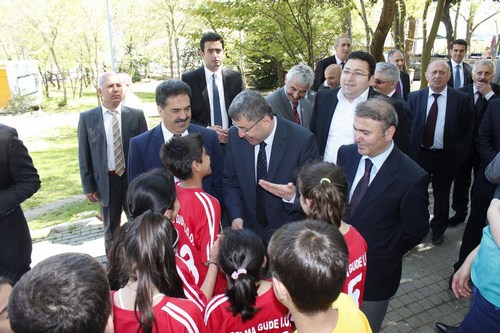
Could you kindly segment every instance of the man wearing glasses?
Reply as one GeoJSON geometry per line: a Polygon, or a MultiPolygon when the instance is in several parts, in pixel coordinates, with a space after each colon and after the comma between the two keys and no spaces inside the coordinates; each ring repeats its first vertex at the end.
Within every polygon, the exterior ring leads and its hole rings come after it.
{"type": "MultiPolygon", "coordinates": [[[[315,133],[320,155],[324,161],[336,163],[338,150],[340,146],[354,143],[353,129],[354,111],[358,104],[370,98],[383,95],[370,88],[370,83],[373,79],[376,63],[374,58],[369,53],[362,51],[355,51],[348,56],[340,80],[340,88],[320,91],[317,95],[310,126],[311,131],[315,133]]],[[[405,111],[402,103],[392,99],[388,99],[395,109],[398,116],[398,127],[394,136],[394,140],[399,149],[406,153],[409,140],[409,133],[405,111]]]]}
{"type": "Polygon", "coordinates": [[[232,120],[233,126],[229,131],[228,142],[225,159],[223,183],[223,196],[229,219],[232,228],[239,229],[244,227],[251,229],[259,235],[266,244],[274,231],[284,224],[301,218],[299,198],[295,185],[295,169],[319,158],[318,152],[314,137],[310,131],[299,125],[279,117],[274,116],[272,108],[258,91],[245,90],[235,97],[229,109],[229,115],[232,120]]]}

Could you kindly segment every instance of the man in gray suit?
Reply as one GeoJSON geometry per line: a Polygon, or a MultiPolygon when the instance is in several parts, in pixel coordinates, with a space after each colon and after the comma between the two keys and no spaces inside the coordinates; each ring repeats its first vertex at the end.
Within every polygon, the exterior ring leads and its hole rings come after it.
{"type": "Polygon", "coordinates": [[[314,79],[314,74],[311,68],[303,63],[292,67],[286,75],[285,80],[285,86],[276,90],[267,96],[266,99],[272,107],[275,114],[283,118],[304,126],[309,129],[310,121],[312,113],[312,105],[308,98],[304,98],[311,87],[314,79]]]}
{"type": "Polygon", "coordinates": [[[101,75],[98,80],[98,93],[102,100],[102,105],[90,110],[81,113],[78,126],[79,161],[81,181],[84,193],[90,202],[99,202],[104,225],[106,253],[110,250],[112,243],[114,230],[120,225],[122,212],[125,207],[125,197],[128,185],[126,169],[126,163],[128,159],[129,142],[131,138],[147,131],[147,126],[143,111],[126,107],[120,104],[123,98],[123,88],[121,80],[117,73],[108,72],[101,75]]]}

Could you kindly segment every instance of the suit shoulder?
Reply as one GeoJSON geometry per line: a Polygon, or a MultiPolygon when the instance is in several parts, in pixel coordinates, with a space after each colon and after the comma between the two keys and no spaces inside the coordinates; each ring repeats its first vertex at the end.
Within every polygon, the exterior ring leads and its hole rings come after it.
{"type": "Polygon", "coordinates": [[[223,73],[223,75],[230,76],[241,77],[241,73],[238,71],[228,68],[223,67],[222,71],[223,73]]]}
{"type": "Polygon", "coordinates": [[[200,75],[200,72],[203,72],[203,67],[199,67],[197,68],[184,73],[181,77],[182,80],[186,79],[190,79],[197,76],[198,75],[200,75]]]}

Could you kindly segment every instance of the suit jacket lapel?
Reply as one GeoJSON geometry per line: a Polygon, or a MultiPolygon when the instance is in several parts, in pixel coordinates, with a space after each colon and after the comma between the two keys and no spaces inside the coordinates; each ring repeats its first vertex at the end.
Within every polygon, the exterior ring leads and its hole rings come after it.
{"type": "Polygon", "coordinates": [[[282,105],[283,109],[287,111],[287,115],[288,115],[287,119],[291,121],[295,121],[292,108],[289,101],[287,97],[286,98],[285,90],[282,86],[278,91],[278,94],[279,100],[282,105]]]}
{"type": "MultiPolygon", "coordinates": [[[[207,85],[205,74],[205,70],[203,66],[201,66],[197,72],[198,76],[197,82],[199,90],[202,94],[207,110],[210,110],[210,105],[208,92],[207,88],[208,84],[207,85]]],[[[209,119],[210,121],[210,116],[209,119]]]]}

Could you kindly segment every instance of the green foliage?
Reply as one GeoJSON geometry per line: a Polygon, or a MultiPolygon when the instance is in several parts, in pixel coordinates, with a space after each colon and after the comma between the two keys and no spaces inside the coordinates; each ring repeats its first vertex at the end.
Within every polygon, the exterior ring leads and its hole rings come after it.
{"type": "MultiPolygon", "coordinates": [[[[282,0],[269,1],[251,0],[239,0],[217,1],[206,1],[199,6],[193,9],[193,13],[206,21],[209,26],[217,27],[217,31],[225,37],[228,49],[231,44],[234,49],[233,56],[238,60],[243,59],[250,69],[271,70],[275,73],[281,72],[296,64],[303,62],[313,67],[315,62],[330,53],[336,35],[340,33],[340,27],[338,23],[341,19],[336,8],[329,1],[311,0],[296,0],[292,1],[282,0]],[[272,58],[278,64],[283,64],[281,69],[262,65],[272,58]]],[[[260,77],[265,78],[269,73],[251,73],[256,78],[260,77]]]]}
{"type": "Polygon", "coordinates": [[[7,103],[5,107],[6,110],[14,114],[21,114],[26,113],[32,111],[32,109],[34,101],[33,97],[30,95],[25,95],[23,96],[19,94],[15,94],[7,103]]]}
{"type": "Polygon", "coordinates": [[[249,85],[254,88],[260,90],[266,90],[274,88],[279,85],[278,78],[276,71],[278,66],[278,62],[274,59],[266,59],[263,57],[251,59],[250,60],[248,68],[250,74],[249,77],[249,85]]]}

